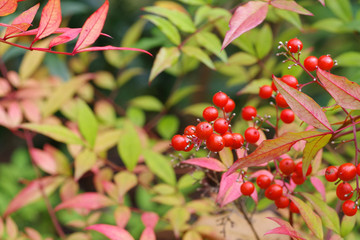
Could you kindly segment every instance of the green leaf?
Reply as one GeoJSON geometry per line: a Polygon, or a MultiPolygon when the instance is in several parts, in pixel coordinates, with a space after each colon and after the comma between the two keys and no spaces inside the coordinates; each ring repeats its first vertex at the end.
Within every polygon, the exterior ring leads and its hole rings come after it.
{"type": "Polygon", "coordinates": [[[273,82],[269,79],[256,79],[247,84],[244,88],[240,90],[237,94],[258,94],[259,92],[260,87],[262,87],[264,85],[271,85],[271,82],[273,82]]]}
{"type": "Polygon", "coordinates": [[[250,54],[243,52],[239,52],[230,56],[228,60],[227,64],[232,65],[249,66],[254,64],[258,61],[256,57],[250,54]]]}
{"type": "Polygon", "coordinates": [[[200,87],[198,86],[186,86],[179,89],[172,94],[167,101],[165,105],[166,105],[167,108],[169,108],[173,106],[179,102],[183,99],[191,94],[196,92],[199,91],[200,87]]]}
{"type": "Polygon", "coordinates": [[[180,123],[177,117],[172,115],[165,115],[165,116],[161,118],[156,127],[157,130],[161,137],[165,139],[171,139],[171,138],[178,130],[180,123]]]}
{"type": "Polygon", "coordinates": [[[341,222],[341,237],[345,237],[346,236],[353,231],[354,228],[356,223],[356,216],[347,216],[345,214],[341,222]]]}
{"type": "Polygon", "coordinates": [[[130,68],[125,70],[118,76],[117,81],[118,87],[120,87],[129,81],[136,76],[137,76],[143,73],[145,71],[141,68],[136,67],[134,68],[130,68]]]}
{"type": "Polygon", "coordinates": [[[84,173],[85,173],[90,170],[95,165],[97,158],[95,153],[89,149],[84,149],[75,159],[75,172],[74,177],[76,181],[80,179],[84,173]]]}
{"type": "Polygon", "coordinates": [[[145,15],[142,17],[148,20],[158,27],[161,32],[164,33],[171,42],[177,45],[179,45],[181,41],[181,38],[179,32],[175,26],[172,23],[165,19],[164,18],[153,15],[145,15]]]}
{"type": "Polygon", "coordinates": [[[139,136],[134,125],[129,121],[125,121],[122,135],[117,147],[118,151],[119,154],[126,167],[129,171],[132,171],[135,167],[136,166],[142,151],[142,148],[139,136]]]}
{"type": "Polygon", "coordinates": [[[112,129],[102,132],[100,132],[97,137],[96,140],[94,148],[94,151],[97,153],[109,150],[111,148],[117,144],[118,143],[122,133],[122,130],[118,129],[112,129]]]}
{"type": "Polygon", "coordinates": [[[208,32],[201,31],[196,34],[195,37],[199,45],[203,47],[209,51],[210,52],[214,54],[218,57],[224,62],[227,62],[227,56],[225,51],[221,51],[221,47],[222,45],[220,40],[215,34],[208,32]]]}
{"type": "Polygon", "coordinates": [[[234,161],[234,157],[230,148],[229,147],[225,147],[224,149],[219,152],[219,155],[221,160],[225,165],[228,168],[232,165],[234,161]]]}
{"type": "Polygon", "coordinates": [[[145,150],[143,154],[145,159],[146,164],[153,173],[165,182],[169,184],[170,185],[175,186],[176,184],[176,178],[174,170],[170,162],[167,158],[160,154],[149,150],[145,150]]]}
{"type": "Polygon", "coordinates": [[[95,77],[94,82],[96,85],[97,86],[104,89],[113,90],[116,85],[114,77],[110,72],[104,71],[101,71],[97,72],[95,77]]]}
{"type": "Polygon", "coordinates": [[[129,107],[126,112],[126,117],[130,119],[134,124],[141,127],[145,124],[146,118],[145,113],[140,109],[136,107],[129,107]]]}
{"type": "Polygon", "coordinates": [[[330,32],[335,33],[341,33],[346,32],[346,28],[345,30],[343,26],[344,25],[342,21],[336,18],[329,18],[321,20],[320,20],[313,24],[313,28],[330,32]]]}
{"type": "Polygon", "coordinates": [[[258,56],[260,60],[261,59],[263,58],[269,53],[273,46],[273,39],[272,30],[268,24],[265,24],[259,31],[257,40],[255,43],[255,48],[258,56]]]}
{"type": "Polygon", "coordinates": [[[197,59],[203,63],[207,66],[212,69],[215,69],[215,67],[212,61],[208,55],[201,49],[197,47],[191,46],[185,46],[180,49],[185,53],[185,54],[191,57],[193,57],[197,59]]]}
{"type": "Polygon", "coordinates": [[[95,116],[91,109],[83,100],[79,99],[78,102],[78,123],[79,129],[81,133],[87,141],[89,143],[90,147],[94,147],[97,135],[98,128],[98,124],[95,116]]]}
{"type": "Polygon", "coordinates": [[[306,175],[306,172],[311,162],[314,158],[318,151],[321,149],[328,143],[332,136],[332,134],[326,134],[328,135],[319,136],[305,140],[308,142],[306,144],[303,152],[302,169],[304,176],[306,175]]]}
{"type": "Polygon", "coordinates": [[[193,5],[197,5],[195,6],[199,5],[203,5],[208,3],[210,1],[202,0],[179,0],[179,1],[184,3],[186,4],[193,5]]]}
{"type": "Polygon", "coordinates": [[[140,108],[147,111],[161,111],[163,108],[163,104],[156,98],[152,96],[148,95],[149,96],[140,96],[135,98],[130,101],[130,105],[133,106],[140,108]]]}
{"type": "Polygon", "coordinates": [[[233,44],[237,46],[250,54],[254,56],[256,55],[254,44],[254,42],[257,40],[252,38],[252,34],[258,30],[255,28],[250,31],[243,34],[239,37],[233,41],[233,44]]]}
{"type": "Polygon", "coordinates": [[[352,67],[352,66],[356,67],[360,67],[360,52],[347,52],[340,55],[335,58],[339,65],[346,67],[352,67]]]}
{"type": "Polygon", "coordinates": [[[114,176],[114,180],[118,189],[119,197],[124,197],[127,192],[132,188],[136,186],[138,182],[136,175],[132,173],[125,171],[121,171],[114,176]]]}
{"type": "Polygon", "coordinates": [[[129,28],[123,37],[121,44],[122,47],[132,47],[139,39],[143,32],[144,27],[146,23],[147,22],[141,19],[139,20],[129,28]]]}
{"type": "Polygon", "coordinates": [[[171,9],[154,6],[150,6],[144,8],[145,11],[162,16],[167,18],[175,25],[181,30],[184,32],[192,33],[195,32],[196,28],[193,22],[187,13],[181,12],[175,9],[171,9]]]}
{"type": "Polygon", "coordinates": [[[351,4],[349,0],[327,0],[326,2],[326,6],[339,18],[343,20],[344,22],[348,22],[352,20],[352,9],[351,4]]]}
{"type": "Polygon", "coordinates": [[[204,109],[205,108],[209,106],[209,103],[198,103],[189,106],[182,110],[184,111],[181,111],[185,114],[193,115],[193,116],[202,118],[202,113],[204,109]]]}
{"type": "Polygon", "coordinates": [[[321,216],[324,226],[332,230],[338,234],[340,234],[340,222],[339,217],[337,213],[334,209],[330,207],[321,199],[311,194],[303,192],[304,193],[301,193],[312,205],[315,209],[317,213],[321,216]]]}
{"type": "Polygon", "coordinates": [[[151,83],[157,75],[158,75],[166,69],[172,66],[177,62],[180,55],[180,53],[177,47],[165,48],[167,47],[162,47],[156,56],[150,75],[149,79],[149,83],[151,83]]]}
{"type": "Polygon", "coordinates": [[[178,189],[180,190],[184,190],[188,188],[193,187],[196,183],[200,182],[200,180],[204,178],[205,173],[202,171],[196,171],[192,173],[191,172],[191,176],[190,174],[186,174],[181,177],[180,178],[177,184],[178,189]]]}
{"type": "Polygon", "coordinates": [[[75,144],[84,145],[84,142],[74,133],[64,126],[56,125],[36,124],[32,123],[26,123],[21,125],[22,128],[37,132],[53,139],[57,141],[62,142],[68,144],[75,144]]]}
{"type": "Polygon", "coordinates": [[[185,230],[187,226],[187,221],[190,220],[190,213],[183,207],[174,207],[166,213],[166,218],[169,219],[171,225],[173,229],[175,236],[179,237],[181,232],[185,230]]]}
{"type": "Polygon", "coordinates": [[[302,24],[300,19],[299,14],[295,13],[296,12],[286,11],[288,10],[275,9],[276,14],[280,17],[287,21],[296,27],[296,28],[301,29],[302,29],[302,24]]]}

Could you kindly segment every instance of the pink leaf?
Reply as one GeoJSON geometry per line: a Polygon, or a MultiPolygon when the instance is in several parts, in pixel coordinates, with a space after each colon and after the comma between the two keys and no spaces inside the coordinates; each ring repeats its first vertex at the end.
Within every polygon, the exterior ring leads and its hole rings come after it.
{"type": "Polygon", "coordinates": [[[57,206],[55,207],[55,211],[56,211],[67,208],[83,208],[89,210],[95,210],[101,208],[107,207],[115,204],[114,203],[111,199],[110,199],[104,195],[98,193],[90,192],[86,192],[88,193],[83,193],[78,195],[73,198],[68,200],[61,203],[57,206]]]}
{"type": "Polygon", "coordinates": [[[146,227],[143,231],[140,237],[140,240],[156,240],[156,236],[154,231],[153,228],[146,227]]]}
{"type": "Polygon", "coordinates": [[[111,225],[103,224],[96,224],[86,228],[86,230],[94,230],[101,233],[107,237],[111,240],[134,240],[134,238],[125,230],[119,227],[111,225]]]}
{"type": "Polygon", "coordinates": [[[76,53],[84,52],[95,51],[115,50],[122,50],[137,51],[145,53],[151,56],[153,56],[152,54],[145,50],[136,48],[121,47],[117,47],[111,46],[107,45],[109,46],[92,47],[87,48],[75,51],[73,51],[74,55],[76,53]]]}
{"type": "Polygon", "coordinates": [[[126,206],[120,206],[118,207],[117,207],[114,213],[115,219],[117,226],[121,228],[125,228],[131,216],[131,212],[129,208],[126,206]]]}
{"type": "Polygon", "coordinates": [[[267,176],[272,180],[274,177],[272,173],[266,170],[259,170],[255,172],[251,175],[250,176],[249,178],[256,178],[261,175],[265,175],[267,176]]]}
{"type": "Polygon", "coordinates": [[[291,180],[293,179],[290,179],[290,184],[286,182],[284,184],[284,181],[277,179],[275,179],[275,183],[281,186],[285,185],[286,187],[287,188],[283,188],[284,192],[284,194],[288,192],[293,192],[297,185],[291,180]]]}
{"type": "Polygon", "coordinates": [[[258,194],[256,190],[254,190],[254,191],[250,196],[254,201],[257,205],[258,202],[258,194]]]}
{"type": "Polygon", "coordinates": [[[272,0],[270,4],[276,8],[281,9],[282,9],[294,12],[301,14],[313,16],[313,14],[294,1],[292,0],[272,0]]]}
{"type": "Polygon", "coordinates": [[[142,214],[141,219],[143,223],[145,226],[145,227],[154,229],[159,219],[159,217],[156,213],[150,212],[146,212],[142,214]]]}
{"type": "Polygon", "coordinates": [[[81,30],[82,29],[76,28],[74,29],[70,29],[65,32],[59,36],[58,36],[51,40],[50,45],[49,43],[49,48],[51,48],[57,45],[59,45],[70,41],[76,38],[79,34],[81,30]]]}
{"type": "Polygon", "coordinates": [[[30,239],[31,240],[42,240],[42,238],[39,232],[32,228],[26,227],[25,230],[27,235],[30,239]]]}
{"type": "Polygon", "coordinates": [[[55,32],[59,27],[62,19],[61,13],[60,0],[49,0],[47,4],[45,6],[42,12],[39,26],[38,31],[35,38],[33,42],[48,36],[55,32]]]}
{"type": "Polygon", "coordinates": [[[8,108],[8,120],[10,121],[9,124],[14,127],[18,126],[22,121],[23,117],[22,112],[20,106],[17,102],[11,102],[8,108]]]}
{"type": "Polygon", "coordinates": [[[14,12],[16,12],[15,11],[17,7],[17,0],[4,0],[0,1],[0,16],[5,16],[10,14],[14,12]]]}
{"type": "Polygon", "coordinates": [[[313,185],[315,188],[321,195],[324,201],[325,203],[326,201],[326,192],[325,187],[322,181],[316,177],[311,177],[310,180],[313,185]]]}
{"type": "Polygon", "coordinates": [[[222,175],[222,178],[220,183],[219,192],[216,201],[222,207],[240,197],[242,194],[240,190],[241,184],[242,184],[242,180],[241,175],[239,177],[239,173],[236,173],[236,172],[229,175],[225,174],[222,175]]]}
{"type": "Polygon", "coordinates": [[[289,86],[285,83],[273,75],[273,79],[276,86],[280,93],[282,94],[286,101],[297,116],[303,121],[317,128],[332,131],[330,124],[325,114],[322,110],[320,106],[310,97],[304,93],[301,92],[289,86]]]}
{"type": "Polygon", "coordinates": [[[109,4],[108,0],[105,0],[105,3],[87,19],[83,26],[78,40],[74,48],[73,53],[77,52],[82,49],[87,47],[95,42],[100,35],[102,29],[104,25],[108,10],[109,6],[109,4]]]}
{"type": "Polygon", "coordinates": [[[317,75],[320,81],[324,86],[325,88],[340,106],[350,109],[360,109],[360,86],[356,83],[348,80],[346,77],[334,75],[319,68],[317,70],[317,75]]]}
{"type": "Polygon", "coordinates": [[[39,108],[33,101],[26,99],[22,101],[21,104],[25,117],[31,122],[37,123],[40,122],[41,118],[41,113],[39,108]]]}
{"type": "Polygon", "coordinates": [[[222,45],[222,50],[228,45],[235,39],[244,33],[252,29],[262,23],[265,18],[267,14],[268,8],[268,3],[259,1],[251,1],[237,8],[229,23],[230,30],[226,33],[225,38],[222,45]]]}
{"type": "Polygon", "coordinates": [[[280,225],[280,227],[273,229],[265,233],[264,235],[273,234],[278,234],[287,235],[295,239],[300,240],[306,240],[306,239],[302,237],[300,233],[299,233],[287,222],[279,218],[271,217],[266,217],[269,219],[274,221],[280,225]]]}
{"type": "Polygon", "coordinates": [[[317,0],[324,6],[325,6],[325,0],[317,0]]]}
{"type": "Polygon", "coordinates": [[[30,27],[33,20],[39,8],[40,4],[36,4],[36,5],[27,10],[22,13],[17,17],[13,20],[12,25],[14,26],[7,28],[6,32],[4,36],[5,40],[7,37],[7,36],[20,32],[25,31],[30,27]],[[17,27],[12,27],[15,26],[17,27]]]}
{"type": "Polygon", "coordinates": [[[13,212],[29,204],[34,202],[42,197],[42,195],[40,189],[40,183],[43,188],[44,192],[48,195],[49,195],[63,182],[64,178],[59,176],[48,176],[50,177],[46,177],[39,179],[37,179],[32,181],[14,197],[8,206],[3,216],[7,216],[13,212]]]}
{"type": "Polygon", "coordinates": [[[194,165],[209,169],[215,171],[219,172],[223,172],[227,170],[226,166],[221,162],[218,160],[214,158],[209,158],[206,157],[202,158],[195,158],[186,160],[181,162],[181,163],[194,165]]]}
{"type": "Polygon", "coordinates": [[[42,169],[44,171],[52,175],[57,173],[57,167],[55,158],[50,154],[42,150],[34,148],[33,148],[29,151],[32,158],[36,165],[42,169]]]}

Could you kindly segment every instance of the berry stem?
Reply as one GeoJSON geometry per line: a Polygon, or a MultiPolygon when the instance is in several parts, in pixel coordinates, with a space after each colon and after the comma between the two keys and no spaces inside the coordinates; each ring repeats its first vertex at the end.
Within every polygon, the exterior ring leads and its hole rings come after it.
{"type": "Polygon", "coordinates": [[[243,215],[246,221],[249,225],[254,235],[256,240],[260,240],[260,238],[255,229],[251,220],[247,214],[247,213],[244,208],[243,204],[241,200],[241,198],[239,198],[234,202],[236,207],[243,215]]]}

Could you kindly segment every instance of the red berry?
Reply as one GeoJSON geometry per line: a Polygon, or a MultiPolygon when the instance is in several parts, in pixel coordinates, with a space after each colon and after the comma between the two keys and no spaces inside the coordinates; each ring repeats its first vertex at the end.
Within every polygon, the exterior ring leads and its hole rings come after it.
{"type": "Polygon", "coordinates": [[[285,75],[280,79],[289,86],[296,89],[298,84],[298,81],[294,76],[290,75],[285,75]]]}
{"type": "Polygon", "coordinates": [[[288,176],[289,175],[295,171],[295,164],[293,160],[289,158],[288,158],[281,160],[279,164],[279,167],[280,169],[284,174],[288,176]]]}
{"type": "Polygon", "coordinates": [[[316,70],[316,69],[318,65],[318,59],[314,56],[311,56],[307,57],[304,61],[304,65],[305,69],[311,72],[312,71],[316,70]]]}
{"type": "Polygon", "coordinates": [[[267,99],[271,97],[273,92],[273,90],[271,86],[267,85],[263,85],[261,88],[260,86],[259,95],[262,99],[267,99]]]}
{"type": "Polygon", "coordinates": [[[223,138],[220,135],[216,134],[211,134],[209,138],[206,141],[206,145],[209,150],[213,152],[217,152],[221,151],[224,147],[224,142],[223,138]]]}
{"type": "Polygon", "coordinates": [[[274,81],[272,81],[271,88],[276,92],[277,91],[277,87],[275,86],[274,81]]]}
{"type": "Polygon", "coordinates": [[[300,176],[297,172],[293,172],[295,173],[292,173],[291,178],[293,182],[297,185],[300,185],[304,183],[305,181],[305,177],[301,174],[300,176]]]}
{"type": "Polygon", "coordinates": [[[262,189],[265,189],[269,187],[271,183],[271,179],[266,175],[262,174],[263,175],[259,175],[256,180],[257,185],[262,189]]]}
{"type": "MultiPolygon", "coordinates": [[[[191,143],[186,146],[184,151],[187,152],[191,151],[193,149],[194,145],[194,144],[191,143]]],[[[190,142],[189,138],[188,140],[188,144],[190,142]]]]}
{"type": "MultiPolygon", "coordinates": [[[[303,176],[302,165],[303,164],[301,160],[300,162],[297,163],[295,167],[295,172],[297,172],[297,174],[303,176]]],[[[307,176],[309,176],[311,174],[312,170],[312,165],[310,164],[307,170],[306,175],[307,176]]]]}
{"type": "Polygon", "coordinates": [[[358,164],[356,168],[357,172],[357,175],[360,175],[360,164],[358,164]]]}
{"type": "Polygon", "coordinates": [[[289,205],[289,208],[292,213],[296,213],[299,214],[300,212],[299,208],[291,201],[289,205]]]}
{"type": "Polygon", "coordinates": [[[357,211],[357,207],[354,201],[350,200],[347,200],[343,203],[342,208],[342,209],[345,215],[349,216],[353,216],[355,215],[357,211]]]}
{"type": "Polygon", "coordinates": [[[297,38],[293,38],[288,41],[287,46],[290,52],[295,53],[302,50],[303,46],[302,42],[298,39],[297,38]]]}
{"type": "Polygon", "coordinates": [[[237,133],[232,133],[233,139],[233,143],[232,147],[233,149],[237,149],[241,147],[242,145],[243,147],[244,142],[244,138],[241,134],[237,133]]]}
{"type": "Polygon", "coordinates": [[[224,111],[227,113],[232,112],[235,108],[235,102],[231,99],[229,98],[225,106],[224,107],[224,111]]]}
{"type": "Polygon", "coordinates": [[[325,173],[325,177],[327,181],[332,182],[336,181],[338,178],[338,168],[334,166],[330,166],[326,169],[325,173]]]}
{"type": "Polygon", "coordinates": [[[265,195],[268,199],[273,200],[275,200],[281,197],[283,193],[283,190],[281,186],[277,184],[273,184],[269,186],[265,191],[265,195]]]}
{"type": "Polygon", "coordinates": [[[318,67],[324,70],[330,71],[334,64],[334,63],[333,59],[331,57],[327,55],[325,55],[321,56],[318,60],[318,67]]]}
{"type": "Polygon", "coordinates": [[[349,181],[353,179],[356,175],[356,168],[354,164],[350,163],[344,163],[346,164],[342,164],[338,169],[338,176],[341,180],[345,181],[349,181]]]}
{"type": "Polygon", "coordinates": [[[341,200],[346,200],[350,199],[353,195],[353,190],[352,186],[349,183],[345,182],[341,182],[337,187],[336,191],[337,197],[341,200]]]}
{"type": "Polygon", "coordinates": [[[196,127],[196,136],[201,139],[204,140],[206,140],[213,132],[213,127],[207,122],[200,122],[196,127]]]}
{"type": "Polygon", "coordinates": [[[249,121],[256,117],[257,113],[257,111],[255,107],[251,106],[247,106],[242,109],[242,116],[244,120],[249,121]]]}
{"type": "Polygon", "coordinates": [[[214,130],[220,134],[224,134],[228,129],[229,128],[229,124],[226,119],[222,118],[217,118],[219,119],[215,120],[214,125],[214,130]]]}
{"type": "Polygon", "coordinates": [[[193,125],[188,125],[184,130],[184,135],[188,136],[192,136],[195,135],[196,127],[193,125]]]}
{"type": "Polygon", "coordinates": [[[255,188],[253,183],[251,182],[246,182],[242,184],[241,187],[241,193],[244,195],[249,196],[254,192],[255,188]]]}
{"type": "Polygon", "coordinates": [[[186,146],[187,148],[188,143],[188,139],[185,137],[181,135],[176,135],[174,136],[173,137],[171,143],[173,148],[177,151],[181,151],[185,150],[186,146]]]}
{"type": "Polygon", "coordinates": [[[203,110],[203,117],[206,121],[210,122],[215,120],[216,118],[217,120],[218,114],[218,110],[214,107],[210,106],[212,107],[208,107],[203,110]]]}
{"type": "Polygon", "coordinates": [[[281,197],[275,200],[275,205],[279,208],[285,208],[289,206],[290,201],[287,197],[283,196],[281,196],[281,197]]]}
{"type": "Polygon", "coordinates": [[[216,106],[221,108],[225,107],[225,106],[227,103],[229,98],[228,95],[222,92],[216,92],[218,93],[214,94],[213,98],[213,102],[216,106]]]}
{"type": "Polygon", "coordinates": [[[255,143],[259,140],[260,136],[260,134],[258,130],[257,129],[253,127],[250,127],[246,129],[244,135],[247,142],[251,143],[255,143]]]}
{"type": "Polygon", "coordinates": [[[229,132],[226,132],[226,133],[222,135],[224,142],[224,146],[227,147],[232,147],[234,142],[233,136],[234,135],[229,132]]]}
{"type": "Polygon", "coordinates": [[[280,119],[285,123],[289,124],[293,122],[295,118],[295,116],[294,112],[290,109],[285,109],[281,112],[280,117],[280,119]]]}
{"type": "Polygon", "coordinates": [[[283,98],[282,94],[278,93],[275,98],[276,103],[279,107],[284,108],[290,107],[289,106],[286,101],[284,97],[283,98]]]}

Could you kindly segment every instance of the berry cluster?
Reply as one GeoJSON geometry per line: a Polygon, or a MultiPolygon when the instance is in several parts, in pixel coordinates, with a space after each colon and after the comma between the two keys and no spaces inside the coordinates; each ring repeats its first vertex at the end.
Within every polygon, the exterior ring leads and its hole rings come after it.
{"type": "Polygon", "coordinates": [[[326,180],[330,182],[334,182],[340,179],[340,180],[336,190],[337,197],[341,200],[345,201],[342,206],[343,211],[345,215],[352,216],[356,214],[358,207],[357,199],[355,202],[351,200],[354,191],[352,186],[347,182],[355,179],[356,175],[360,175],[360,164],[357,166],[351,163],[345,163],[338,167],[334,166],[329,166],[325,172],[325,176],[326,180]]]}
{"type": "Polygon", "coordinates": [[[327,71],[331,70],[335,63],[333,59],[329,56],[331,55],[324,55],[320,57],[319,58],[319,59],[314,56],[310,56],[305,59],[304,62],[304,66],[306,70],[310,71],[310,72],[315,70],[319,67],[320,69],[327,70],[327,71]]]}

